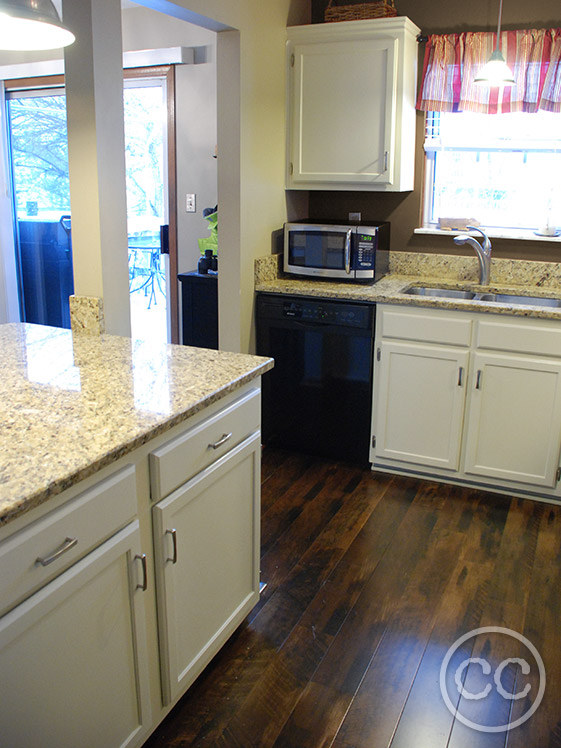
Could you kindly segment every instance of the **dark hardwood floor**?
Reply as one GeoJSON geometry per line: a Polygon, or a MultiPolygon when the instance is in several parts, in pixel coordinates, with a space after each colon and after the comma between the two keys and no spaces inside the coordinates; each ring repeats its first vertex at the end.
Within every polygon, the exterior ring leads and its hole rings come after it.
{"type": "MultiPolygon", "coordinates": [[[[384,475],[349,465],[268,449],[263,454],[262,485],[262,578],[268,584],[256,608],[147,743],[148,748],[206,746],[226,748],[464,748],[557,748],[561,744],[561,507],[407,478],[384,475]],[[468,726],[445,705],[440,686],[440,670],[447,651],[460,637],[480,627],[505,627],[528,639],[543,658],[547,682],[542,702],[529,719],[509,731],[484,731],[468,726]]],[[[458,644],[445,674],[445,691],[464,720],[491,729],[525,717],[539,692],[539,668],[525,642],[501,632],[483,632],[458,644]],[[527,675],[513,658],[527,661],[531,670],[527,675]],[[462,697],[454,681],[456,672],[466,691],[462,697]],[[486,698],[468,698],[488,688],[486,698]]]]}

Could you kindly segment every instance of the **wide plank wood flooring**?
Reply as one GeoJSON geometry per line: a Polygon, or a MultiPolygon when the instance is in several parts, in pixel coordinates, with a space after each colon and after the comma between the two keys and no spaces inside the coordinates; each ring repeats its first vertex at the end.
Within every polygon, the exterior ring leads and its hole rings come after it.
{"type": "MultiPolygon", "coordinates": [[[[255,609],[146,744],[147,748],[216,746],[222,748],[434,748],[561,748],[561,507],[478,491],[374,473],[367,469],[276,450],[264,450],[262,472],[262,578],[268,585],[255,609]],[[478,627],[506,627],[529,639],[544,660],[546,686],[542,702],[531,717],[511,731],[481,731],[465,725],[444,703],[439,683],[441,665],[447,652],[457,639],[478,627]]],[[[468,639],[455,650],[446,673],[448,692],[464,719],[488,727],[504,725],[526,715],[539,689],[538,668],[523,641],[492,631],[468,639]],[[499,682],[509,698],[502,697],[492,677],[502,662],[499,682]],[[459,670],[466,695],[461,697],[453,678],[459,670]],[[527,660],[531,673],[524,674],[514,658],[527,660]],[[486,698],[467,698],[490,685],[486,698]]]]}

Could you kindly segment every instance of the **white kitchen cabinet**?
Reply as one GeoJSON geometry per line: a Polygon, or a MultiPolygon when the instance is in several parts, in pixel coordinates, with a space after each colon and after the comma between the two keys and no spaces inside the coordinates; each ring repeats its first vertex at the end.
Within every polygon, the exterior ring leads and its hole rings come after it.
{"type": "Polygon", "coordinates": [[[259,600],[260,491],[260,379],[246,383],[108,466],[0,528],[0,700],[0,744],[15,748],[77,748],[139,748],[259,600]]]}
{"type": "Polygon", "coordinates": [[[287,164],[286,187],[293,189],[404,191],[413,189],[415,132],[415,107],[418,29],[406,16],[372,20],[290,27],[288,31],[287,56],[288,71],[287,130],[287,164]]]}
{"type": "Polygon", "coordinates": [[[377,308],[377,348],[380,352],[374,366],[374,397],[371,459],[374,469],[412,473],[448,481],[480,485],[492,490],[510,490],[518,495],[560,497],[559,472],[561,445],[561,325],[555,321],[458,311],[385,305],[377,308]]]}
{"type": "Polygon", "coordinates": [[[163,697],[166,704],[187,688],[206,665],[255,604],[259,597],[260,435],[258,431],[236,446],[154,507],[154,534],[163,697]]]}
{"type": "Polygon", "coordinates": [[[461,435],[466,391],[466,376],[469,352],[458,348],[420,344],[383,341],[379,347],[379,360],[377,368],[377,376],[381,393],[375,413],[376,456],[444,468],[455,471],[459,469],[461,435]]]}
{"type": "Polygon", "coordinates": [[[499,354],[474,353],[473,366],[464,470],[467,474],[492,477],[508,481],[514,480],[533,485],[555,487],[557,479],[561,425],[561,361],[538,359],[534,357],[499,354]]]}
{"type": "Polygon", "coordinates": [[[151,722],[147,674],[147,654],[143,602],[145,580],[139,536],[139,522],[135,520],[0,619],[0,732],[2,745],[17,748],[40,746],[44,748],[74,748],[85,745],[89,748],[106,748],[138,744],[151,722]]]}

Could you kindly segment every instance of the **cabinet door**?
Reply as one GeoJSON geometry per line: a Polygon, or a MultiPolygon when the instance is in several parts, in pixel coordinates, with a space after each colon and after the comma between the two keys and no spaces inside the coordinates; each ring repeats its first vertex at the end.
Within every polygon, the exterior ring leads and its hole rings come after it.
{"type": "Polygon", "coordinates": [[[150,712],[147,688],[147,656],[142,595],[143,576],[140,555],[138,522],[134,522],[0,619],[0,743],[11,748],[74,748],[86,745],[90,748],[116,748],[138,743],[143,733],[150,725],[150,712]]]}
{"type": "Polygon", "coordinates": [[[155,560],[157,579],[159,633],[161,652],[163,699],[167,704],[193,681],[255,604],[259,597],[260,449],[260,434],[256,433],[154,507],[155,560]]]}
{"type": "Polygon", "coordinates": [[[466,386],[466,377],[469,353],[460,349],[395,342],[383,342],[380,347],[381,356],[375,367],[375,378],[376,396],[373,419],[376,444],[371,459],[396,460],[458,471],[466,386]]]}
{"type": "Polygon", "coordinates": [[[393,181],[394,156],[393,127],[395,121],[396,89],[397,39],[385,38],[378,41],[360,40],[305,44],[296,44],[292,47],[290,79],[291,83],[290,106],[289,186],[296,186],[300,183],[336,182],[358,184],[387,184],[393,181]]]}
{"type": "Polygon", "coordinates": [[[506,355],[476,353],[473,360],[470,400],[467,427],[465,473],[551,487],[555,486],[561,439],[561,362],[506,355]]]}

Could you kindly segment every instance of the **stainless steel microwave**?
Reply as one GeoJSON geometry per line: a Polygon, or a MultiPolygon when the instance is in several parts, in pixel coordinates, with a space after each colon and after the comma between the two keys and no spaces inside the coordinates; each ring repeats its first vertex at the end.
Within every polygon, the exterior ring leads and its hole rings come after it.
{"type": "Polygon", "coordinates": [[[347,224],[330,222],[307,220],[300,222],[285,223],[284,228],[284,260],[283,267],[285,272],[302,276],[365,282],[375,282],[388,272],[389,256],[390,224],[386,222],[378,222],[347,224]]]}

